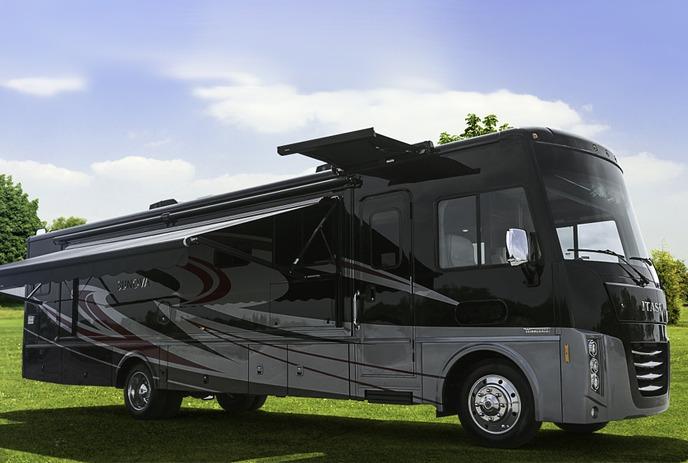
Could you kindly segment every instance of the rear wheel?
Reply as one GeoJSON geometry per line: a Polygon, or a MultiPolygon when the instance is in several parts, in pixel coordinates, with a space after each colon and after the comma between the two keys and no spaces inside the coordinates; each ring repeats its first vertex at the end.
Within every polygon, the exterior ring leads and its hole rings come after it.
{"type": "Polygon", "coordinates": [[[533,395],[528,382],[520,370],[507,361],[490,359],[478,364],[465,380],[460,389],[459,419],[466,432],[481,444],[489,447],[512,448],[524,445],[534,437],[541,426],[541,422],[535,420],[534,403],[533,395]]]}
{"type": "Polygon", "coordinates": [[[581,434],[590,434],[600,430],[604,428],[609,422],[601,422],[599,423],[582,424],[558,423],[553,423],[558,427],[563,430],[570,433],[581,434]]]}
{"type": "Polygon", "coordinates": [[[217,394],[216,399],[219,405],[226,411],[232,413],[238,413],[258,410],[263,406],[268,396],[262,395],[234,394],[225,393],[217,394]]]}
{"type": "Polygon", "coordinates": [[[137,419],[154,419],[167,418],[175,415],[179,410],[183,396],[178,392],[159,389],[155,387],[152,376],[149,369],[143,364],[136,364],[129,372],[126,379],[123,391],[125,405],[130,414],[137,419]]]}

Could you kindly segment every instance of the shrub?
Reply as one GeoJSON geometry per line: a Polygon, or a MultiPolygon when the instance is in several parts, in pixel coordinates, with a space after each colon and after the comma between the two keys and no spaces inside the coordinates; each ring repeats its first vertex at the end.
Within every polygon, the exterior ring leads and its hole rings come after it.
{"type": "Polygon", "coordinates": [[[688,282],[688,273],[684,262],[673,257],[668,251],[660,250],[652,250],[652,258],[654,263],[663,289],[666,295],[669,320],[669,324],[677,324],[680,318],[681,308],[686,296],[686,282],[688,282]]]}

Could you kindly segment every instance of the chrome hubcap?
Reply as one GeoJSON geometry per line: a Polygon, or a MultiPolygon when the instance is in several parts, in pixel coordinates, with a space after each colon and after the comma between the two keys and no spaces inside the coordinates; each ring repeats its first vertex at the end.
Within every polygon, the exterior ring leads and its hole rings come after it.
{"type": "Polygon", "coordinates": [[[150,400],[151,388],[148,377],[143,372],[136,372],[131,377],[127,389],[127,396],[132,407],[137,411],[143,411],[148,405],[150,400]]]}
{"type": "Polygon", "coordinates": [[[517,422],[521,413],[521,404],[520,397],[516,388],[509,380],[499,375],[488,375],[480,378],[471,387],[468,399],[468,408],[474,423],[490,434],[501,434],[510,430],[517,422]]]}

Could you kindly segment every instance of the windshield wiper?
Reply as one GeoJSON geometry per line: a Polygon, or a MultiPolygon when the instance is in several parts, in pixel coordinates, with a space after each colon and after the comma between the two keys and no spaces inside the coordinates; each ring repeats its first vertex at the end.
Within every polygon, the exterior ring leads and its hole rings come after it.
{"type": "Polygon", "coordinates": [[[637,257],[633,256],[628,258],[630,260],[638,260],[652,266],[654,266],[654,264],[651,258],[645,257],[637,257]]]}
{"type": "MultiPolygon", "coordinates": [[[[566,251],[597,253],[609,255],[616,257],[619,259],[618,263],[620,267],[624,269],[631,279],[639,286],[643,287],[650,283],[650,280],[643,274],[633,266],[625,256],[608,249],[604,250],[594,249],[589,249],[571,248],[566,251]],[[640,279],[636,278],[620,261],[621,261],[627,265],[640,279]]],[[[638,260],[643,258],[634,258],[638,260]]]]}

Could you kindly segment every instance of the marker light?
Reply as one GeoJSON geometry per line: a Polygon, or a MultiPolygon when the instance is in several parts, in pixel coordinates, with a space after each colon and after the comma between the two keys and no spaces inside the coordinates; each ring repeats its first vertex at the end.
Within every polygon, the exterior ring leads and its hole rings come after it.
{"type": "Polygon", "coordinates": [[[598,346],[597,341],[593,339],[589,339],[588,342],[588,352],[591,357],[596,357],[598,353],[598,346]]]}
{"type": "Polygon", "coordinates": [[[599,393],[600,389],[600,377],[601,373],[600,371],[599,350],[598,340],[593,338],[587,338],[587,347],[590,358],[589,361],[590,387],[593,391],[599,393]]]}
{"type": "Polygon", "coordinates": [[[590,380],[591,378],[591,387],[595,392],[599,391],[599,376],[595,373],[591,373],[590,380]]]}
{"type": "Polygon", "coordinates": [[[590,369],[591,373],[598,373],[599,369],[599,362],[597,358],[594,357],[590,359],[590,369]]]}

